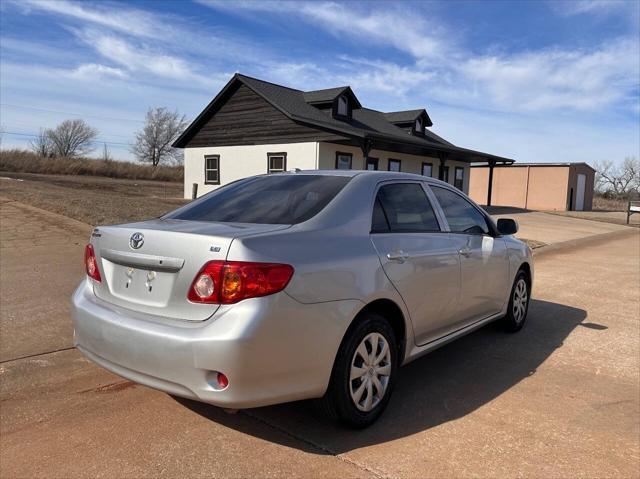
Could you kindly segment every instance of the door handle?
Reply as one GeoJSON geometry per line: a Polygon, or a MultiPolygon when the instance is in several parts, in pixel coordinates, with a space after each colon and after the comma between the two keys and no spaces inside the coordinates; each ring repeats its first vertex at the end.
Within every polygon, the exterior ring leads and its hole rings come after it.
{"type": "Polygon", "coordinates": [[[388,253],[387,256],[388,260],[393,261],[397,261],[401,263],[402,263],[411,256],[401,250],[398,251],[392,253],[388,253]]]}
{"type": "Polygon", "coordinates": [[[459,254],[463,256],[468,257],[471,255],[471,250],[467,247],[465,247],[459,250],[459,254]]]}

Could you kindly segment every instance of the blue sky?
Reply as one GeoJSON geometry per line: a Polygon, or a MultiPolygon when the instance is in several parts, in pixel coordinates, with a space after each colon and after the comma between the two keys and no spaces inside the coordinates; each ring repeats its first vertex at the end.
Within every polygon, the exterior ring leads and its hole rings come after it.
{"type": "Polygon", "coordinates": [[[0,119],[3,148],[26,146],[30,136],[67,118],[82,118],[100,130],[99,142],[106,142],[116,159],[130,159],[129,145],[149,106],[166,106],[194,118],[236,71],[303,90],[350,84],[363,105],[384,111],[426,107],[434,123],[433,130],[456,144],[525,161],[578,161],[619,160],[640,154],[640,2],[636,0],[542,1],[348,2],[195,1],[85,2],[24,0],[3,0],[0,9],[1,18],[0,119]]]}

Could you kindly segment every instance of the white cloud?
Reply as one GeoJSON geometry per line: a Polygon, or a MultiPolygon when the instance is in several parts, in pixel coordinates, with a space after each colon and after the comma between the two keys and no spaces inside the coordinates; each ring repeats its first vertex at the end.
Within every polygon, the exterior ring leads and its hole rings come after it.
{"type": "Polygon", "coordinates": [[[401,65],[392,62],[376,60],[372,60],[342,56],[341,59],[348,69],[339,75],[343,83],[350,84],[356,91],[374,94],[384,93],[387,97],[406,98],[421,92],[422,88],[434,81],[437,73],[431,69],[418,67],[414,65],[401,65]]]}
{"type": "Polygon", "coordinates": [[[89,63],[87,64],[83,64],[79,66],[70,73],[70,76],[84,80],[98,80],[106,77],[125,78],[129,75],[121,69],[93,63],[89,63]]]}
{"type": "Polygon", "coordinates": [[[157,51],[141,44],[134,45],[122,38],[114,35],[94,30],[75,31],[82,40],[93,48],[102,56],[132,72],[139,73],[144,73],[167,79],[191,82],[200,87],[209,87],[216,82],[209,77],[197,73],[192,65],[182,58],[157,51]]]}
{"type": "Polygon", "coordinates": [[[549,2],[552,9],[556,12],[562,15],[569,16],[585,14],[601,14],[624,13],[630,13],[637,12],[639,7],[637,1],[633,0],[583,0],[561,1],[554,0],[549,2]]]}
{"type": "Polygon", "coordinates": [[[485,56],[470,58],[456,69],[462,76],[458,82],[468,85],[467,94],[461,98],[459,89],[454,89],[447,94],[447,98],[453,100],[453,96],[463,99],[474,98],[482,104],[488,99],[497,108],[516,111],[536,111],[562,109],[570,109],[582,111],[594,110],[625,101],[638,84],[638,72],[640,68],[640,53],[637,41],[619,40],[601,46],[589,51],[555,49],[502,56],[485,56]]]}
{"type": "Polygon", "coordinates": [[[346,35],[357,38],[366,38],[368,42],[390,45],[417,58],[441,58],[445,55],[453,53],[451,46],[453,36],[446,33],[442,25],[436,21],[429,22],[423,17],[402,4],[366,3],[357,8],[355,4],[328,2],[256,1],[242,1],[229,2],[222,0],[196,0],[201,4],[220,10],[236,13],[246,12],[257,13],[263,12],[288,17],[295,16],[319,26],[339,37],[346,35]]]}
{"type": "Polygon", "coordinates": [[[167,33],[167,23],[159,21],[157,16],[138,9],[123,8],[122,5],[113,5],[107,4],[97,8],[87,8],[83,3],[64,0],[22,0],[14,2],[24,9],[45,12],[99,25],[131,35],[154,38],[160,38],[167,33]]]}

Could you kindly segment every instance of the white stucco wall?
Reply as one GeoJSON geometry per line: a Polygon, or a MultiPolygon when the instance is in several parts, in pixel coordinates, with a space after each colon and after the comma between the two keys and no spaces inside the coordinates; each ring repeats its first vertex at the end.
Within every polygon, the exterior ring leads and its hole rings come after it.
{"type": "MultiPolygon", "coordinates": [[[[439,159],[407,154],[384,151],[374,149],[369,153],[369,157],[379,158],[378,169],[385,172],[388,168],[388,158],[401,160],[401,171],[410,173],[421,174],[422,166],[422,162],[432,163],[432,176],[438,179],[439,163],[439,159]]],[[[318,163],[320,169],[335,169],[336,151],[353,154],[352,169],[364,169],[364,159],[361,148],[328,143],[320,143],[318,151],[318,163]]],[[[469,188],[470,168],[468,163],[459,162],[447,160],[446,166],[449,166],[449,183],[453,185],[454,181],[455,167],[464,167],[463,191],[467,194],[469,188]]]]}
{"type": "Polygon", "coordinates": [[[300,143],[231,146],[192,148],[186,148],[184,154],[184,197],[190,200],[192,193],[192,183],[198,183],[198,197],[230,182],[249,176],[267,173],[267,153],[287,152],[287,170],[296,168],[303,169],[317,169],[317,142],[300,143]],[[204,179],[205,171],[205,155],[220,155],[220,185],[205,185],[204,179]]]}
{"type": "MultiPolygon", "coordinates": [[[[287,153],[287,171],[296,168],[305,170],[312,169],[335,169],[335,155],[337,151],[353,154],[352,169],[364,169],[364,162],[361,148],[328,143],[307,142],[280,144],[186,148],[184,155],[184,198],[191,199],[193,182],[198,184],[198,197],[230,182],[246,177],[267,172],[267,153],[287,153]],[[220,185],[206,185],[204,180],[205,170],[205,155],[219,155],[220,175],[220,185]]],[[[412,173],[421,174],[422,162],[429,162],[433,165],[432,176],[438,178],[439,159],[379,150],[372,150],[368,156],[379,159],[379,170],[387,171],[389,158],[401,160],[401,171],[412,173]]],[[[449,160],[445,163],[449,166],[449,183],[453,185],[456,165],[464,168],[463,192],[468,193],[470,171],[469,164],[449,160]]]]}

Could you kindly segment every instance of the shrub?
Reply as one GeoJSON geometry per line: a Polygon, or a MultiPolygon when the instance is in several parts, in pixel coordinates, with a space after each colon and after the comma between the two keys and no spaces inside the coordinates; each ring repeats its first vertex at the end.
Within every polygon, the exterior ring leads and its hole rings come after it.
{"type": "Polygon", "coordinates": [[[0,171],[31,173],[68,175],[101,176],[115,178],[182,182],[183,178],[183,166],[159,166],[155,167],[127,162],[108,160],[101,160],[86,158],[65,158],[61,157],[47,158],[39,156],[32,152],[26,150],[13,149],[0,151],[0,171]]]}

